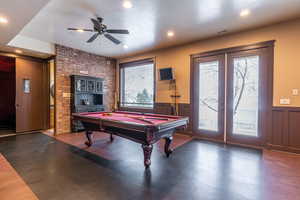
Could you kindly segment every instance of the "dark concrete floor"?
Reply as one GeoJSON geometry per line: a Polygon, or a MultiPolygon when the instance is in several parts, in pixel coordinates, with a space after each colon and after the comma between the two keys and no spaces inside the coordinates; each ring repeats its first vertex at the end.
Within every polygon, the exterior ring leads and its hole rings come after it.
{"type": "Polygon", "coordinates": [[[258,150],[223,145],[197,140],[191,141],[176,149],[172,155],[168,158],[157,150],[153,152],[151,169],[145,171],[143,164],[143,154],[140,145],[124,139],[124,145],[119,145],[119,154],[124,155],[123,159],[111,160],[105,159],[70,145],[63,143],[43,134],[36,133],[7,138],[0,141],[0,151],[25,181],[40,200],[89,200],[100,199],[137,200],[146,199],[165,200],[172,199],[231,200],[257,200],[264,199],[263,191],[262,152],[258,150]]]}

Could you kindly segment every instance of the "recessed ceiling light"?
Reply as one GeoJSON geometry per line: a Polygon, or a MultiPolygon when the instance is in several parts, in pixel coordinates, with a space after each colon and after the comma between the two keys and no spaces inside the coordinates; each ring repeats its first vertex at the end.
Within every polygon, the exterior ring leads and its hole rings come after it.
{"type": "Polygon", "coordinates": [[[9,23],[8,22],[8,20],[6,18],[2,17],[0,17],[0,23],[5,24],[9,23]]]}
{"type": "Polygon", "coordinates": [[[167,34],[168,37],[173,37],[174,36],[174,32],[172,31],[168,31],[167,34]]]}
{"type": "Polygon", "coordinates": [[[124,1],[123,3],[123,7],[126,8],[132,8],[132,3],[129,1],[124,1]]]}
{"type": "Polygon", "coordinates": [[[128,45],[123,45],[124,50],[125,49],[128,49],[128,45]]]}
{"type": "Polygon", "coordinates": [[[241,11],[240,14],[241,17],[245,17],[249,15],[250,14],[250,10],[249,9],[245,9],[241,11]]]}
{"type": "Polygon", "coordinates": [[[22,51],[17,49],[17,50],[14,51],[17,53],[24,53],[22,51]]]}
{"type": "Polygon", "coordinates": [[[83,29],[79,29],[77,30],[76,31],[81,33],[85,31],[83,29]]]}

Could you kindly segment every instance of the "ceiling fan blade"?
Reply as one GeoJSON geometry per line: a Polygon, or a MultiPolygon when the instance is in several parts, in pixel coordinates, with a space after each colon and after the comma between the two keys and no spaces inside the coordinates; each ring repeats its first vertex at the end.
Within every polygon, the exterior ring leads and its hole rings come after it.
{"type": "Polygon", "coordinates": [[[94,30],[90,29],[81,29],[84,31],[90,32],[94,32],[94,30]]]}
{"type": "Polygon", "coordinates": [[[99,22],[95,19],[91,18],[92,24],[93,22],[94,27],[97,31],[101,32],[101,26],[99,22]]]}
{"type": "Polygon", "coordinates": [[[94,41],[100,34],[98,33],[94,34],[87,42],[88,43],[90,43],[94,41]]]}
{"type": "Polygon", "coordinates": [[[103,22],[103,18],[99,17],[97,17],[97,21],[98,19],[99,23],[102,23],[103,22]]]}
{"type": "Polygon", "coordinates": [[[84,29],[72,28],[68,28],[68,30],[77,31],[83,31],[94,32],[94,30],[90,29],[84,29]]]}
{"type": "Polygon", "coordinates": [[[110,40],[114,43],[117,44],[117,45],[121,43],[121,41],[120,41],[111,35],[109,34],[104,34],[105,37],[110,40]]]}
{"type": "Polygon", "coordinates": [[[129,34],[129,31],[124,29],[107,29],[106,31],[107,33],[118,34],[129,34]]]}
{"type": "Polygon", "coordinates": [[[80,29],[74,28],[68,28],[68,30],[72,30],[76,31],[80,29]]]}

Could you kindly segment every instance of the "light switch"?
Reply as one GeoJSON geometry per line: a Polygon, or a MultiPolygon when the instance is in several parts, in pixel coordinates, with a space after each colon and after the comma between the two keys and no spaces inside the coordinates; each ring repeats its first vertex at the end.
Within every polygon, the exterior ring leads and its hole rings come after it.
{"type": "Polygon", "coordinates": [[[292,89],[292,95],[296,95],[294,96],[299,95],[299,90],[297,89],[292,89]]]}
{"type": "Polygon", "coordinates": [[[289,105],[290,103],[290,99],[280,99],[280,104],[289,105]]]}

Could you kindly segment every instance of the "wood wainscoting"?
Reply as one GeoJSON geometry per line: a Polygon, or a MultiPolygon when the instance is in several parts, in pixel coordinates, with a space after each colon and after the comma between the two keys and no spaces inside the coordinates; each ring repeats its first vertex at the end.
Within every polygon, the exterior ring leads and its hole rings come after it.
{"type": "Polygon", "coordinates": [[[296,153],[300,153],[300,108],[294,107],[273,107],[272,110],[272,123],[271,132],[268,138],[267,145],[268,148],[284,151],[287,151],[296,153]]]}
{"type": "MultiPolygon", "coordinates": [[[[291,152],[300,154],[300,107],[273,107],[272,110],[271,121],[270,119],[271,126],[266,143],[264,146],[269,149],[276,150],[291,152]]],[[[186,134],[192,135],[192,112],[191,105],[186,103],[180,103],[178,106],[178,111],[180,116],[185,116],[189,117],[189,121],[188,128],[183,132],[186,134]]],[[[170,103],[156,103],[155,106],[154,112],[161,114],[171,114],[172,110],[170,103]]]]}
{"type": "MultiPolygon", "coordinates": [[[[271,121],[270,119],[271,126],[265,146],[269,149],[292,152],[296,153],[300,153],[300,107],[273,107],[272,110],[271,121]]],[[[191,105],[187,103],[178,103],[178,112],[180,116],[185,116],[189,117],[189,123],[187,128],[183,133],[187,134],[192,135],[192,112],[191,105]]],[[[172,103],[155,103],[154,109],[148,112],[160,114],[164,114],[169,115],[172,113],[172,103]]],[[[128,109],[128,111],[136,111],[140,112],[143,110],[136,110],[128,109]]]]}
{"type": "Polygon", "coordinates": [[[191,104],[183,103],[179,103],[178,106],[178,113],[180,116],[184,116],[189,117],[189,122],[187,127],[184,132],[185,133],[191,135],[192,135],[192,122],[193,118],[192,117],[192,113],[191,104]]]}

